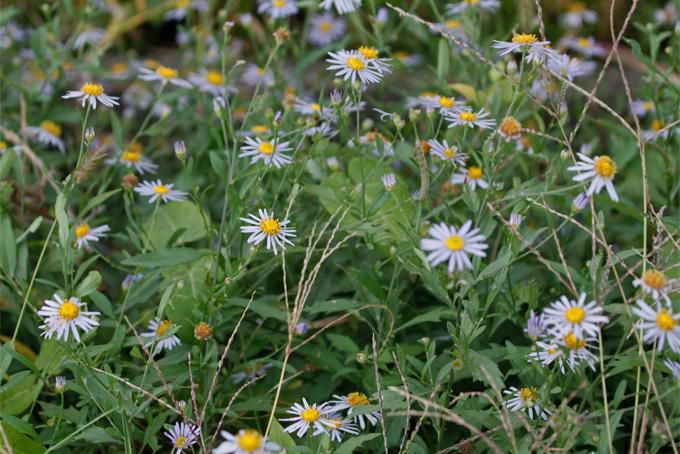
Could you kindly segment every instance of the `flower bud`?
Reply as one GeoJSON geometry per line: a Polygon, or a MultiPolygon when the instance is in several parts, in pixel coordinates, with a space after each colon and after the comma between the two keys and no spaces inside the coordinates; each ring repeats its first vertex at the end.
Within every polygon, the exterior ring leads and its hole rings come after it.
{"type": "Polygon", "coordinates": [[[275,31],[273,35],[275,39],[277,44],[280,45],[284,43],[290,39],[290,33],[286,28],[282,27],[280,27],[275,31]]]}
{"type": "Polygon", "coordinates": [[[211,338],[213,334],[213,330],[212,326],[205,322],[201,321],[196,326],[194,331],[194,335],[197,340],[203,341],[211,338]]]}
{"type": "Polygon", "coordinates": [[[363,352],[358,352],[356,355],[356,361],[360,364],[366,364],[370,362],[369,358],[367,354],[363,352]]]}
{"type": "Polygon", "coordinates": [[[128,190],[131,190],[137,185],[139,181],[138,177],[134,174],[133,173],[129,173],[122,178],[122,187],[128,190]]]}
{"type": "Polygon", "coordinates": [[[174,152],[176,157],[184,164],[185,164],[187,156],[187,152],[186,147],[184,141],[180,140],[174,142],[174,152]]]}
{"type": "Polygon", "coordinates": [[[93,142],[95,138],[96,134],[94,128],[92,127],[88,127],[85,132],[85,140],[87,144],[89,144],[93,142]]]}

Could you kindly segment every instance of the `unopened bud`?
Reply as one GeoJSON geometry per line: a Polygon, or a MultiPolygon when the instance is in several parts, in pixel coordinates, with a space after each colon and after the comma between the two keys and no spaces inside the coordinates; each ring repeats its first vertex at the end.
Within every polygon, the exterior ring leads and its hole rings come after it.
{"type": "Polygon", "coordinates": [[[187,152],[186,147],[184,141],[180,140],[174,142],[174,152],[176,157],[184,164],[186,161],[187,156],[187,152]]]}
{"type": "Polygon", "coordinates": [[[276,41],[279,45],[284,43],[290,39],[290,33],[286,28],[282,27],[280,27],[275,31],[273,35],[276,41]]]}
{"type": "Polygon", "coordinates": [[[131,190],[137,185],[139,181],[138,177],[134,174],[133,173],[129,173],[122,178],[122,183],[123,188],[130,190],[131,190]]]}
{"type": "Polygon", "coordinates": [[[229,32],[234,26],[234,22],[232,21],[227,21],[225,22],[224,23],[222,29],[224,33],[229,33],[229,32]]]}
{"type": "Polygon", "coordinates": [[[85,139],[87,144],[89,144],[93,142],[96,136],[96,135],[95,131],[93,127],[88,127],[85,132],[85,139]]]}
{"type": "Polygon", "coordinates": [[[568,159],[570,154],[569,154],[568,150],[564,149],[560,152],[560,157],[562,160],[566,160],[568,159]]]}
{"type": "Polygon", "coordinates": [[[363,352],[360,352],[356,354],[356,361],[360,364],[365,364],[369,363],[369,358],[367,354],[363,352]]]}

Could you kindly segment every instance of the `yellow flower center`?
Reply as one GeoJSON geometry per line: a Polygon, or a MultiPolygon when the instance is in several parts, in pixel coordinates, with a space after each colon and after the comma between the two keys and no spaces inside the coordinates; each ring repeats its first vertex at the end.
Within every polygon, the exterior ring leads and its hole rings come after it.
{"type": "Polygon", "coordinates": [[[236,438],[236,442],[239,448],[244,451],[249,452],[255,452],[259,450],[262,446],[262,437],[258,431],[250,429],[240,431],[236,438]]]}
{"type": "Polygon", "coordinates": [[[80,311],[78,305],[74,303],[69,299],[66,299],[60,307],[59,310],[59,314],[61,318],[69,321],[73,320],[78,316],[80,311]]]}
{"type": "Polygon", "coordinates": [[[568,11],[574,13],[582,12],[586,10],[586,5],[581,2],[573,2],[568,5],[568,11]]]}
{"type": "Polygon", "coordinates": [[[163,184],[159,185],[155,185],[154,184],[153,189],[156,194],[162,195],[165,195],[169,193],[170,189],[165,185],[161,185],[163,184]]]}
{"type": "Polygon", "coordinates": [[[649,111],[653,109],[654,107],[654,106],[653,102],[649,101],[645,101],[642,103],[642,107],[645,111],[649,111]]]}
{"type": "Polygon", "coordinates": [[[365,64],[360,58],[356,57],[351,57],[349,58],[348,58],[346,63],[349,68],[355,71],[360,71],[364,70],[365,66],[365,64]]]}
{"type": "Polygon", "coordinates": [[[266,133],[269,129],[266,125],[256,125],[252,127],[250,131],[256,134],[262,134],[266,133]]]}
{"type": "Polygon", "coordinates": [[[661,289],[665,286],[666,280],[664,273],[660,271],[654,270],[648,270],[643,275],[643,281],[647,286],[657,290],[661,289]]]}
{"type": "Polygon", "coordinates": [[[521,123],[515,118],[510,116],[503,119],[500,125],[500,132],[505,135],[510,137],[515,136],[519,134],[521,130],[521,123]]]}
{"type": "Polygon", "coordinates": [[[451,20],[446,21],[446,27],[450,29],[458,29],[461,25],[460,21],[455,19],[451,19],[451,20]]]}
{"type": "Polygon", "coordinates": [[[512,38],[512,43],[524,45],[529,45],[537,42],[539,40],[538,39],[535,34],[530,34],[520,33],[518,34],[514,34],[512,38]]]}
{"type": "Polygon", "coordinates": [[[545,351],[549,354],[555,354],[557,351],[557,349],[553,347],[550,347],[545,351]]]}
{"type": "Polygon", "coordinates": [[[366,58],[366,59],[371,60],[378,58],[378,54],[379,54],[378,50],[372,47],[362,46],[357,50],[366,58]]]}
{"type": "Polygon", "coordinates": [[[590,41],[586,38],[579,38],[578,41],[578,45],[583,48],[588,48],[592,47],[592,45],[590,41]]]}
{"type": "Polygon", "coordinates": [[[176,448],[181,449],[183,449],[185,446],[186,441],[187,443],[187,437],[183,436],[180,436],[175,440],[175,444],[176,448]]]}
{"type": "Polygon", "coordinates": [[[121,156],[121,160],[127,162],[135,163],[141,160],[142,155],[140,151],[124,150],[121,156]]]}
{"type": "Polygon", "coordinates": [[[101,96],[104,92],[103,86],[101,84],[95,83],[85,83],[81,88],[82,92],[89,96],[95,96],[93,97],[101,96]]]}
{"type": "Polygon", "coordinates": [[[163,320],[158,326],[157,330],[157,334],[159,337],[164,335],[166,331],[167,331],[171,324],[170,320],[163,320]]]}
{"type": "Polygon", "coordinates": [[[444,108],[452,108],[455,104],[455,100],[451,98],[442,96],[440,96],[439,103],[440,106],[444,108]]]}
{"type": "Polygon", "coordinates": [[[449,159],[453,157],[456,153],[452,148],[447,148],[443,150],[443,152],[444,156],[449,159]]]}
{"type": "Polygon", "coordinates": [[[260,227],[263,233],[269,236],[273,236],[279,234],[281,230],[280,224],[277,219],[269,218],[265,218],[260,221],[260,227]]]}
{"type": "Polygon", "coordinates": [[[332,22],[328,21],[323,21],[325,22],[321,22],[319,26],[320,31],[324,33],[328,33],[332,30],[333,26],[332,22]]]}
{"type": "Polygon", "coordinates": [[[616,173],[617,169],[616,164],[609,156],[600,156],[595,159],[594,165],[594,169],[597,174],[601,177],[606,178],[613,178],[616,173]]]}
{"type": "Polygon", "coordinates": [[[7,146],[6,142],[2,141],[0,141],[0,150],[4,150],[8,147],[7,146]]]}
{"type": "Polygon", "coordinates": [[[469,112],[465,111],[460,113],[459,118],[462,121],[468,122],[472,122],[476,121],[477,117],[476,116],[473,112],[469,112]]]}
{"type": "Polygon", "coordinates": [[[116,63],[111,66],[111,72],[116,75],[122,74],[128,70],[128,66],[126,63],[121,62],[117,63],[116,63]]]}
{"type": "Polygon", "coordinates": [[[274,0],[273,2],[273,6],[277,8],[281,8],[285,6],[285,0],[274,0]]]}
{"type": "Polygon", "coordinates": [[[321,415],[320,411],[315,408],[306,408],[300,415],[303,420],[309,423],[313,423],[317,421],[320,417],[321,415]]]}
{"type": "Polygon", "coordinates": [[[563,339],[565,344],[569,349],[574,350],[578,350],[584,347],[587,341],[583,340],[579,340],[573,332],[569,332],[563,339]]]}
{"type": "Polygon", "coordinates": [[[343,425],[343,421],[340,419],[329,419],[328,422],[330,423],[331,427],[337,430],[341,429],[343,425]]]}
{"type": "Polygon", "coordinates": [[[453,251],[460,251],[464,246],[464,242],[465,244],[464,238],[458,235],[451,235],[446,239],[445,243],[447,248],[453,251]]]}
{"type": "Polygon", "coordinates": [[[184,9],[190,6],[191,0],[178,0],[176,5],[178,9],[184,9]]]}
{"type": "Polygon", "coordinates": [[[317,103],[312,103],[310,106],[310,108],[314,111],[320,111],[321,109],[321,105],[317,103]]]}
{"type": "Polygon", "coordinates": [[[650,126],[650,127],[652,130],[657,132],[664,128],[665,124],[663,121],[659,120],[653,120],[650,126]]]}
{"type": "Polygon", "coordinates": [[[62,129],[59,125],[49,120],[45,120],[40,124],[40,128],[57,137],[61,136],[62,129]]]}
{"type": "Polygon", "coordinates": [[[175,69],[160,65],[156,70],[156,73],[163,78],[167,79],[176,78],[178,77],[178,71],[175,69]]]}
{"type": "Polygon", "coordinates": [[[529,403],[534,401],[535,399],[535,395],[536,389],[534,388],[521,388],[519,392],[519,396],[525,403],[529,403]]]}
{"type": "Polygon", "coordinates": [[[475,5],[479,3],[479,0],[465,0],[465,4],[466,3],[470,5],[475,5]]]}
{"type": "Polygon", "coordinates": [[[582,307],[578,306],[574,306],[569,308],[565,313],[565,319],[570,323],[575,324],[579,324],[585,319],[586,315],[586,311],[582,307]]]}
{"type": "Polygon", "coordinates": [[[267,155],[271,155],[273,154],[275,149],[273,144],[269,142],[263,142],[259,144],[259,151],[264,154],[267,155]]]}
{"type": "Polygon", "coordinates": [[[468,177],[471,179],[475,180],[479,179],[483,176],[483,172],[481,168],[476,166],[469,166],[468,169],[468,177]]]}
{"type": "Polygon", "coordinates": [[[676,326],[676,322],[673,318],[672,314],[667,311],[666,309],[662,309],[658,314],[656,319],[656,323],[659,328],[664,331],[670,331],[676,326]]]}
{"type": "Polygon", "coordinates": [[[369,405],[369,400],[365,393],[358,392],[353,392],[347,395],[347,403],[353,407],[365,405],[369,405]]]}
{"type": "Polygon", "coordinates": [[[90,231],[91,230],[88,224],[84,223],[85,224],[78,225],[75,230],[77,240],[78,239],[80,239],[87,235],[90,231]]]}
{"type": "Polygon", "coordinates": [[[206,75],[206,79],[210,84],[220,86],[223,84],[224,80],[221,73],[216,71],[209,71],[206,75]]]}

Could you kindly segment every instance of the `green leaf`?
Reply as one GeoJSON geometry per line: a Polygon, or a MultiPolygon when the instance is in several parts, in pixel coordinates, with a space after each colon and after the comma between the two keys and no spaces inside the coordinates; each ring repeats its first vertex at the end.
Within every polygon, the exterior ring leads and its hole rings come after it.
{"type": "Polygon", "coordinates": [[[22,234],[16,239],[16,243],[18,244],[22,242],[28,235],[33,233],[38,230],[43,220],[43,216],[38,216],[22,234]]]}
{"type": "Polygon", "coordinates": [[[395,331],[395,333],[403,330],[412,326],[427,322],[437,322],[441,320],[444,315],[451,312],[451,310],[447,308],[436,308],[423,314],[417,316],[402,324],[395,331]]]}
{"type": "Polygon", "coordinates": [[[30,407],[37,395],[40,389],[40,385],[36,383],[36,377],[29,371],[24,371],[12,375],[9,380],[0,390],[0,411],[12,415],[20,414],[30,407]]]}
{"type": "Polygon", "coordinates": [[[102,278],[99,272],[95,271],[90,271],[86,277],[80,282],[75,291],[76,297],[82,298],[90,294],[96,290],[99,286],[101,284],[102,278]]]}
{"type": "Polygon", "coordinates": [[[35,366],[41,371],[45,372],[46,375],[54,375],[62,369],[62,364],[67,357],[67,353],[63,346],[56,340],[45,340],[42,344],[38,356],[35,361],[35,366]]]}
{"type": "Polygon", "coordinates": [[[150,253],[134,256],[122,261],[122,265],[137,266],[145,268],[151,268],[166,267],[189,263],[196,261],[206,254],[206,251],[199,250],[188,248],[172,248],[150,253]]]}
{"type": "Polygon", "coordinates": [[[41,454],[45,452],[45,448],[39,443],[23,434],[6,422],[2,422],[2,427],[12,451],[6,450],[5,442],[1,436],[0,439],[0,446],[8,452],[12,452],[15,454],[41,454]]]}
{"type": "Polygon", "coordinates": [[[440,80],[445,80],[449,72],[450,54],[449,44],[446,39],[442,37],[439,41],[438,47],[437,62],[437,75],[440,80]]]}
{"type": "Polygon", "coordinates": [[[296,447],[296,444],[291,435],[284,431],[282,427],[279,422],[275,419],[273,419],[269,435],[270,440],[277,444],[282,448],[287,449],[291,449],[296,447]]]}
{"type": "Polygon", "coordinates": [[[381,433],[371,433],[357,436],[350,438],[339,446],[335,451],[335,454],[351,454],[364,443],[371,440],[381,436],[381,433]]]}
{"type": "Polygon", "coordinates": [[[81,217],[85,216],[90,210],[101,205],[108,199],[122,190],[120,188],[109,191],[105,192],[91,198],[82,210],[80,214],[81,217]]]}
{"type": "Polygon", "coordinates": [[[59,240],[61,245],[64,250],[66,250],[68,246],[69,230],[69,226],[68,217],[66,213],[66,201],[65,197],[63,193],[59,193],[57,197],[55,205],[55,209],[56,219],[58,224],[59,240]]]}
{"type": "Polygon", "coordinates": [[[15,159],[15,153],[13,149],[9,148],[0,156],[0,180],[6,177],[9,173],[13,166],[15,159]]]}
{"type": "Polygon", "coordinates": [[[16,267],[16,243],[9,215],[3,215],[3,219],[0,223],[0,244],[3,244],[0,248],[0,265],[6,274],[10,277],[14,276],[14,272],[16,267]]]}
{"type": "Polygon", "coordinates": [[[206,237],[207,233],[200,209],[193,202],[187,201],[183,201],[164,205],[158,209],[155,215],[155,220],[153,216],[144,223],[144,229],[149,232],[150,241],[155,249],[159,249],[169,246],[179,245],[206,237]],[[174,235],[175,237],[172,245],[166,244],[174,235]],[[180,234],[175,236],[176,232],[180,234]]]}
{"type": "Polygon", "coordinates": [[[495,362],[486,356],[471,350],[468,355],[469,362],[473,377],[490,385],[494,385],[498,389],[504,389],[503,375],[495,362]]]}

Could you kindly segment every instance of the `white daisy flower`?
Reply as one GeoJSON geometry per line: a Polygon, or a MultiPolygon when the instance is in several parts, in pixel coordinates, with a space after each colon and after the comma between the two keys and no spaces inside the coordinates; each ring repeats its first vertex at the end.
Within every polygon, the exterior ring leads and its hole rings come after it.
{"type": "MultiPolygon", "coordinates": [[[[668,138],[673,129],[669,128],[666,128],[666,122],[656,119],[652,121],[649,130],[643,130],[643,138],[647,141],[654,141],[660,138],[668,138]]],[[[680,129],[680,128],[676,128],[676,130],[680,129]]]]}
{"type": "Polygon", "coordinates": [[[396,51],[392,53],[392,55],[396,61],[397,60],[406,67],[410,68],[418,66],[423,62],[423,56],[419,54],[410,54],[404,51],[396,51]]]}
{"type": "Polygon", "coordinates": [[[354,11],[361,6],[362,0],[323,0],[319,3],[319,7],[326,10],[330,10],[334,6],[338,14],[346,14],[354,11]]]}
{"type": "Polygon", "coordinates": [[[245,137],[245,144],[241,147],[242,151],[238,157],[251,157],[251,165],[261,160],[268,166],[272,165],[277,168],[280,168],[291,163],[293,158],[283,153],[292,149],[289,145],[289,142],[280,142],[265,140],[259,138],[245,137]]]}
{"type": "Polygon", "coordinates": [[[327,403],[319,405],[315,403],[311,405],[303,397],[302,404],[296,403],[286,412],[295,416],[291,418],[278,419],[283,422],[295,422],[284,429],[286,433],[295,433],[299,437],[303,437],[312,426],[315,430],[314,434],[318,434],[327,432],[325,425],[329,425],[325,418],[329,410],[327,403]]]}
{"type": "Polygon", "coordinates": [[[97,108],[97,101],[108,107],[113,107],[119,104],[117,101],[118,97],[109,96],[104,93],[104,89],[102,85],[98,83],[91,83],[89,82],[82,85],[80,90],[74,91],[69,91],[61,98],[64,99],[78,98],[81,102],[83,109],[87,102],[92,109],[97,108]]]}
{"type": "Polygon", "coordinates": [[[223,97],[227,96],[227,93],[234,93],[236,90],[232,87],[228,85],[225,86],[225,80],[221,72],[217,71],[203,69],[200,73],[190,73],[188,78],[190,82],[194,84],[202,92],[204,92],[216,97],[223,97]]]}
{"type": "Polygon", "coordinates": [[[188,448],[196,442],[201,429],[197,426],[192,424],[187,424],[183,422],[178,422],[170,429],[165,431],[164,434],[171,442],[173,447],[173,452],[180,452],[188,448]]]}
{"type": "Polygon", "coordinates": [[[653,269],[645,271],[641,277],[634,280],[633,283],[634,287],[641,287],[644,293],[649,294],[653,299],[657,301],[661,299],[664,299],[670,307],[671,301],[668,294],[671,289],[671,282],[666,277],[663,271],[653,269]]]}
{"type": "Polygon", "coordinates": [[[619,198],[614,186],[613,181],[617,168],[616,164],[612,158],[606,155],[597,156],[592,159],[582,153],[578,153],[580,160],[576,165],[568,167],[568,170],[578,172],[578,174],[571,179],[574,181],[581,182],[588,179],[593,179],[586,193],[589,196],[600,192],[605,187],[610,197],[614,202],[618,202],[619,198]]]}
{"type": "Polygon", "coordinates": [[[548,60],[548,68],[550,72],[571,81],[576,77],[587,75],[593,72],[597,65],[594,62],[582,61],[576,58],[571,58],[565,54],[559,54],[548,60]]]}
{"type": "Polygon", "coordinates": [[[486,236],[479,233],[480,229],[472,227],[472,221],[468,220],[458,230],[453,226],[442,223],[432,226],[429,230],[429,234],[431,238],[421,240],[420,247],[422,250],[430,252],[426,259],[432,266],[436,266],[443,262],[448,261],[448,272],[461,271],[467,268],[474,269],[468,255],[472,255],[485,258],[488,245],[484,243],[486,236]]]}
{"type": "Polygon", "coordinates": [[[378,411],[362,414],[353,413],[354,410],[360,407],[370,405],[370,401],[367,395],[361,392],[353,392],[343,396],[339,395],[333,395],[334,399],[329,402],[330,407],[329,412],[334,413],[340,412],[347,409],[347,418],[349,422],[358,423],[362,431],[367,427],[369,423],[374,427],[380,420],[380,414],[378,411]]]}
{"type": "Polygon", "coordinates": [[[563,375],[566,373],[564,365],[565,355],[558,345],[554,343],[550,343],[539,341],[537,342],[538,350],[530,352],[528,356],[530,362],[534,361],[540,363],[541,367],[545,367],[549,366],[556,361],[563,375]]]}
{"type": "Polygon", "coordinates": [[[441,23],[437,23],[430,27],[433,33],[445,33],[464,41],[467,41],[467,36],[461,21],[456,19],[449,19],[441,23]]]}
{"type": "Polygon", "coordinates": [[[460,14],[469,9],[478,9],[482,11],[493,12],[500,7],[500,0],[463,0],[457,3],[452,3],[447,5],[447,13],[450,15],[455,15],[460,14]]]}
{"type": "Polygon", "coordinates": [[[529,318],[527,322],[527,327],[523,331],[532,339],[537,339],[543,335],[547,329],[548,325],[545,319],[545,315],[543,314],[536,315],[531,309],[529,318]]]}
{"type": "Polygon", "coordinates": [[[164,86],[169,83],[176,86],[184,88],[192,88],[191,83],[179,77],[179,73],[177,69],[161,65],[154,70],[147,67],[141,67],[139,78],[142,80],[153,82],[159,82],[164,86]]]}
{"type": "Polygon", "coordinates": [[[336,77],[342,77],[345,81],[350,80],[353,84],[358,77],[364,84],[376,83],[380,82],[382,75],[380,71],[364,57],[362,53],[353,50],[351,51],[342,50],[336,53],[332,52],[327,53],[331,57],[325,61],[333,64],[326,69],[336,71],[336,77]]]}
{"type": "Polygon", "coordinates": [[[472,128],[476,126],[482,129],[494,128],[496,124],[495,119],[486,119],[490,114],[484,110],[484,108],[475,113],[470,108],[459,108],[461,109],[449,110],[444,111],[445,118],[450,122],[448,128],[451,128],[460,125],[472,128]]]}
{"type": "Polygon", "coordinates": [[[305,130],[305,135],[311,137],[315,135],[315,134],[319,134],[320,136],[330,138],[336,135],[338,131],[333,126],[331,122],[324,121],[315,126],[309,127],[305,130]]]}
{"type": "Polygon", "coordinates": [[[104,29],[98,28],[93,29],[84,31],[78,34],[73,43],[73,49],[80,51],[87,45],[94,45],[98,43],[104,36],[106,32],[104,29]]]}
{"type": "Polygon", "coordinates": [[[152,203],[159,199],[166,203],[170,201],[181,201],[186,199],[188,194],[186,192],[172,189],[174,185],[172,184],[163,184],[160,179],[152,182],[146,181],[140,182],[133,190],[143,196],[150,197],[149,203],[152,203]]]}
{"type": "Polygon", "coordinates": [[[61,153],[64,153],[65,149],[63,140],[61,139],[62,131],[61,127],[56,123],[49,120],[46,120],[41,123],[39,127],[28,127],[24,128],[24,131],[28,137],[35,140],[45,146],[52,146],[58,148],[61,153]]]}
{"type": "Polygon", "coordinates": [[[585,4],[579,1],[575,1],[569,3],[567,12],[561,15],[559,19],[563,26],[576,29],[581,28],[585,24],[592,24],[596,22],[598,18],[598,13],[587,8],[585,4]]]}
{"type": "Polygon", "coordinates": [[[109,67],[110,77],[117,80],[129,78],[130,74],[130,69],[129,65],[125,62],[116,62],[109,67]]]}
{"type": "Polygon", "coordinates": [[[536,60],[541,61],[547,55],[556,53],[556,51],[549,48],[550,41],[539,41],[535,34],[515,33],[510,41],[502,41],[494,40],[493,48],[498,50],[498,56],[504,56],[511,53],[522,53],[526,52],[528,61],[536,60]]]}
{"type": "Polygon", "coordinates": [[[144,277],[144,273],[137,273],[135,274],[127,274],[123,280],[121,284],[121,286],[122,290],[126,291],[130,289],[134,283],[138,282],[139,281],[144,277]]]}
{"type": "Polygon", "coordinates": [[[356,50],[364,57],[368,64],[377,70],[381,76],[391,72],[390,63],[391,59],[387,58],[379,58],[379,52],[376,48],[368,46],[361,46],[356,50]]]}
{"type": "Polygon", "coordinates": [[[100,324],[97,320],[91,317],[98,317],[101,313],[94,311],[88,311],[85,303],[80,302],[78,298],[73,297],[62,299],[59,295],[55,294],[52,300],[45,300],[43,305],[37,314],[43,317],[44,324],[40,326],[44,338],[51,339],[56,333],[56,339],[61,340],[68,341],[71,333],[77,342],[80,342],[80,335],[78,329],[88,332],[92,331],[100,324]]]}
{"type": "Polygon", "coordinates": [[[633,308],[633,313],[642,319],[636,324],[636,328],[642,331],[644,341],[648,343],[658,341],[657,348],[661,351],[666,343],[670,346],[671,350],[676,353],[680,353],[680,322],[680,314],[674,314],[667,309],[662,307],[658,301],[656,304],[656,310],[651,307],[641,300],[637,300],[637,307],[633,308]]]}
{"type": "Polygon", "coordinates": [[[668,368],[674,377],[678,380],[680,380],[680,362],[674,361],[668,359],[664,361],[664,365],[668,368]]]}
{"type": "Polygon", "coordinates": [[[315,115],[324,118],[332,118],[334,114],[333,108],[323,106],[319,103],[314,101],[309,101],[297,98],[293,107],[295,111],[301,114],[310,116],[315,115]]]}
{"type": "Polygon", "coordinates": [[[165,13],[164,16],[165,20],[181,21],[185,18],[190,10],[202,12],[206,12],[209,11],[209,0],[177,0],[175,8],[165,13]]]}
{"type": "Polygon", "coordinates": [[[568,49],[573,50],[589,57],[604,56],[607,54],[606,49],[601,45],[596,43],[593,37],[582,37],[578,38],[574,37],[565,37],[560,42],[560,44],[568,49]]]}
{"type": "Polygon", "coordinates": [[[162,320],[158,317],[156,317],[150,321],[148,327],[147,332],[141,334],[141,336],[150,339],[144,346],[147,348],[155,344],[154,350],[154,354],[164,350],[170,351],[176,346],[181,344],[181,340],[175,334],[168,337],[164,337],[169,328],[172,326],[172,322],[166,319],[162,320]]]}
{"type": "Polygon", "coordinates": [[[247,85],[252,87],[256,87],[260,83],[266,86],[273,86],[275,82],[275,78],[271,70],[266,70],[252,63],[248,63],[241,77],[242,82],[247,85]]]}
{"type": "Polygon", "coordinates": [[[75,229],[76,243],[76,247],[80,249],[88,246],[90,241],[97,242],[106,235],[106,233],[110,231],[109,225],[103,225],[98,227],[92,228],[86,223],[78,224],[75,229]]]}
{"type": "Polygon", "coordinates": [[[654,103],[652,101],[646,100],[636,99],[632,104],[632,111],[636,116],[640,118],[644,118],[648,113],[652,113],[656,111],[654,103]]]}
{"type": "Polygon", "coordinates": [[[509,219],[508,223],[509,223],[511,228],[516,229],[522,224],[524,218],[521,214],[514,212],[510,215],[509,219]]]}
{"type": "Polygon", "coordinates": [[[431,153],[442,160],[450,162],[455,167],[459,165],[464,165],[466,156],[458,150],[455,146],[451,145],[450,146],[446,140],[440,142],[434,139],[428,141],[431,153]]]}
{"type": "Polygon", "coordinates": [[[148,173],[155,173],[158,169],[158,165],[154,164],[152,160],[143,155],[143,147],[139,144],[136,143],[131,145],[128,149],[122,150],[117,156],[107,160],[105,162],[110,165],[114,165],[119,163],[129,168],[133,168],[141,174],[148,173]]]}
{"type": "Polygon", "coordinates": [[[226,441],[222,442],[219,446],[212,451],[213,454],[270,454],[280,452],[281,448],[275,443],[262,436],[259,431],[252,429],[242,429],[235,435],[225,431],[219,432],[226,441]]]}
{"type": "Polygon", "coordinates": [[[317,46],[326,46],[335,42],[342,36],[343,36],[346,30],[346,23],[344,19],[336,17],[331,13],[322,13],[311,17],[310,24],[310,30],[307,37],[309,42],[317,46]]]}
{"type": "Polygon", "coordinates": [[[662,24],[675,24],[678,20],[678,16],[676,7],[672,0],[670,0],[662,9],[657,9],[654,13],[654,17],[656,22],[662,24]]]}
{"type": "Polygon", "coordinates": [[[559,335],[555,338],[557,344],[567,351],[567,357],[566,361],[569,367],[572,371],[576,370],[583,361],[594,371],[596,370],[596,365],[598,361],[597,356],[589,350],[596,349],[597,342],[597,338],[593,336],[588,336],[581,338],[577,337],[573,331],[570,331],[565,334],[559,335]]]}
{"type": "Polygon", "coordinates": [[[578,338],[582,338],[585,333],[589,335],[597,335],[600,329],[599,325],[609,321],[608,317],[602,315],[603,309],[595,300],[585,304],[586,296],[585,292],[581,294],[578,300],[570,300],[565,296],[561,296],[559,300],[552,303],[551,306],[544,310],[547,323],[553,327],[558,336],[573,331],[578,338]]]}
{"type": "Polygon", "coordinates": [[[391,191],[396,188],[397,183],[395,174],[393,173],[389,173],[382,176],[381,179],[382,182],[386,191],[391,191]]]}
{"type": "Polygon", "coordinates": [[[507,390],[504,390],[503,393],[512,397],[504,402],[504,405],[511,411],[522,411],[526,410],[531,420],[535,416],[547,420],[551,413],[544,408],[542,410],[537,393],[539,391],[534,387],[525,387],[518,389],[515,387],[511,387],[507,390]]]}
{"type": "Polygon", "coordinates": [[[436,94],[426,93],[419,96],[420,105],[428,109],[438,109],[443,112],[452,109],[456,107],[461,107],[465,106],[463,102],[454,98],[436,94]]]}
{"type": "Polygon", "coordinates": [[[286,244],[293,246],[295,244],[288,238],[295,238],[295,229],[288,227],[289,220],[280,221],[274,217],[274,213],[260,208],[258,211],[259,216],[252,214],[248,214],[249,218],[239,218],[244,222],[250,225],[241,226],[241,233],[251,233],[247,241],[248,244],[258,245],[266,240],[266,246],[267,250],[273,250],[275,256],[278,252],[277,247],[284,249],[286,244]]]}
{"type": "Polygon", "coordinates": [[[298,12],[298,8],[296,0],[258,0],[258,14],[268,14],[273,19],[277,19],[287,17],[295,14],[298,12]]]}
{"type": "Polygon", "coordinates": [[[240,383],[247,379],[252,380],[262,376],[266,375],[268,370],[274,366],[270,363],[260,363],[258,362],[251,366],[247,366],[244,371],[240,371],[231,375],[232,381],[236,384],[240,383]]]}
{"type": "Polygon", "coordinates": [[[453,184],[467,184],[473,192],[478,186],[483,189],[487,189],[489,185],[483,178],[484,174],[480,167],[470,165],[459,170],[451,176],[450,181],[453,184]]]}
{"type": "Polygon", "coordinates": [[[331,441],[340,442],[342,441],[343,432],[353,435],[358,435],[359,431],[355,424],[353,424],[349,419],[343,419],[341,415],[329,415],[326,419],[328,427],[323,430],[316,429],[313,435],[316,436],[326,432],[329,434],[331,441]]]}
{"type": "Polygon", "coordinates": [[[530,137],[527,135],[522,135],[516,142],[515,150],[522,152],[526,152],[528,154],[533,154],[534,152],[532,143],[530,137]]]}

